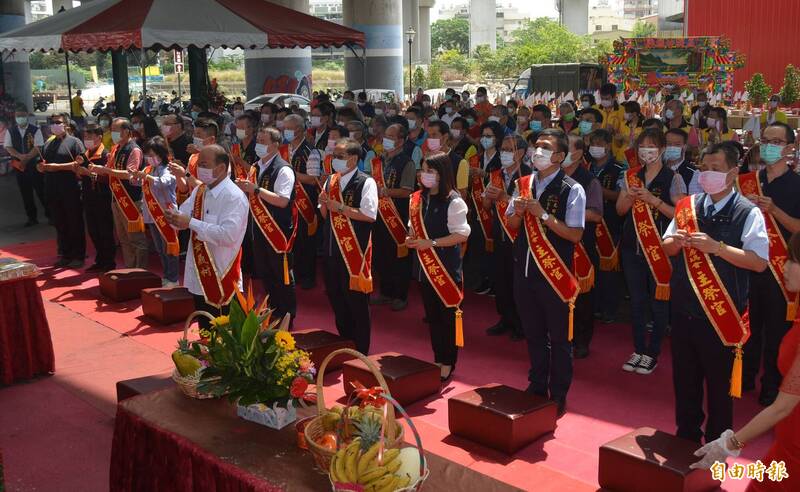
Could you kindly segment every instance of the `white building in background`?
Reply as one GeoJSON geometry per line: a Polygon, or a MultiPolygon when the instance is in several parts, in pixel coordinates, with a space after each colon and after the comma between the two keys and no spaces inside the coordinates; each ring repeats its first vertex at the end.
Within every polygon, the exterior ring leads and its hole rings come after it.
{"type": "MultiPolygon", "coordinates": [[[[491,3],[495,3],[494,10],[494,35],[505,41],[511,41],[513,38],[512,33],[516,30],[520,28],[529,17],[513,6],[510,3],[478,1],[472,1],[482,9],[486,7],[487,12],[479,11],[477,14],[480,20],[485,20],[485,17],[491,17],[490,11],[492,10],[491,3]]],[[[462,4],[455,4],[448,7],[444,7],[439,10],[439,19],[447,19],[460,18],[470,20],[471,6],[469,2],[462,4]]],[[[474,40],[471,32],[471,44],[487,44],[494,47],[491,41],[489,33],[483,33],[483,36],[477,36],[474,40]]]]}
{"type": "Polygon", "coordinates": [[[341,24],[343,19],[342,2],[341,0],[310,0],[309,3],[310,14],[316,17],[336,23],[341,24]]]}
{"type": "Polygon", "coordinates": [[[624,31],[632,31],[635,19],[626,18],[620,14],[619,10],[612,7],[607,0],[599,0],[595,5],[589,8],[588,21],[588,33],[593,34],[601,32],[624,31]]]}
{"type": "Polygon", "coordinates": [[[649,16],[657,13],[659,0],[623,0],[623,17],[630,19],[636,19],[649,16]]]}

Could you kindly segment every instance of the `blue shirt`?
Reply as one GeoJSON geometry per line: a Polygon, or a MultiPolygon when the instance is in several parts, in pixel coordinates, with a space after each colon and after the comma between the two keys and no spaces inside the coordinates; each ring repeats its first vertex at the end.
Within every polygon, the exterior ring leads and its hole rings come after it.
{"type": "MultiPolygon", "coordinates": [[[[170,204],[177,206],[176,201],[176,178],[171,173],[166,165],[158,165],[151,171],[150,175],[155,177],[155,180],[150,180],[150,188],[155,198],[164,209],[168,208],[170,204]]],[[[142,214],[144,223],[155,223],[147,207],[145,200],[142,200],[142,214]]]]}

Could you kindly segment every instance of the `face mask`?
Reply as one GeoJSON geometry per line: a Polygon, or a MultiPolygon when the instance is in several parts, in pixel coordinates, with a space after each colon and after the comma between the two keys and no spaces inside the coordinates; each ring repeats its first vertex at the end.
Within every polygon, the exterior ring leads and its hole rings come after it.
{"type": "Polygon", "coordinates": [[[493,115],[488,118],[488,121],[495,122],[500,122],[500,117],[493,115]]]}
{"type": "Polygon", "coordinates": [[[679,146],[667,146],[664,155],[665,160],[669,162],[680,160],[683,148],[679,146]]]}
{"type": "Polygon", "coordinates": [[[432,122],[439,121],[439,120],[438,116],[434,115],[431,115],[428,119],[429,122],[432,122]]]}
{"type": "Polygon", "coordinates": [[[15,119],[18,126],[26,126],[28,123],[28,117],[16,117],[15,119]]]}
{"type": "Polygon", "coordinates": [[[197,176],[199,180],[203,183],[207,185],[213,183],[215,180],[212,169],[203,168],[198,166],[197,172],[198,176],[197,176]]]}
{"type": "Polygon", "coordinates": [[[586,121],[584,120],[579,123],[579,130],[581,135],[585,135],[589,134],[592,130],[593,124],[592,122],[586,121]]]}
{"type": "Polygon", "coordinates": [[[574,120],[575,116],[576,115],[572,112],[571,112],[563,115],[562,114],[562,119],[565,121],[569,122],[574,120]]]}
{"type": "Polygon", "coordinates": [[[659,156],[659,149],[655,148],[640,148],[638,151],[638,156],[640,160],[646,164],[655,162],[659,156]]]}
{"type": "Polygon", "coordinates": [[[413,130],[416,129],[417,125],[417,124],[416,120],[409,119],[408,122],[409,130],[413,130]]]}
{"type": "Polygon", "coordinates": [[[571,153],[567,153],[565,159],[561,164],[562,169],[563,168],[567,168],[573,164],[573,161],[571,153]]]}
{"type": "Polygon", "coordinates": [[[383,115],[384,111],[383,109],[377,108],[375,110],[375,114],[378,115],[383,115]]]}
{"type": "Polygon", "coordinates": [[[245,139],[246,135],[246,131],[243,129],[238,129],[237,127],[236,132],[236,137],[240,140],[241,140],[245,139]]]}
{"type": "Polygon", "coordinates": [[[155,156],[146,156],[145,160],[148,165],[152,167],[156,167],[156,166],[160,165],[161,161],[159,157],[155,156]]]}
{"type": "Polygon", "coordinates": [[[605,147],[599,146],[590,146],[589,150],[589,154],[595,159],[599,159],[605,156],[606,155],[606,151],[605,147]]]}
{"type": "Polygon", "coordinates": [[[771,108],[777,108],[778,106],[778,101],[770,101],[769,106],[771,108]]]}
{"type": "Polygon", "coordinates": [[[317,128],[321,125],[321,117],[319,116],[312,116],[311,119],[311,123],[312,127],[317,128]]]}
{"type": "Polygon", "coordinates": [[[450,101],[452,98],[453,97],[452,94],[448,94],[444,96],[446,101],[450,101]]]}
{"type": "Polygon", "coordinates": [[[94,140],[90,139],[84,139],[84,145],[86,149],[89,149],[94,148],[94,140]]]}
{"type": "Polygon", "coordinates": [[[366,105],[366,102],[364,101],[360,101],[357,103],[359,107],[362,107],[366,105]]]}
{"type": "Polygon", "coordinates": [[[121,139],[121,133],[119,132],[112,131],[111,134],[111,138],[113,143],[119,143],[119,142],[121,139]]]}
{"type": "Polygon", "coordinates": [[[133,126],[134,130],[138,131],[142,129],[143,128],[143,124],[139,123],[134,123],[133,126]]]}
{"type": "Polygon", "coordinates": [[[534,120],[530,121],[529,126],[530,130],[537,132],[542,130],[542,122],[538,120],[534,120]]]}
{"type": "Polygon", "coordinates": [[[420,172],[420,180],[423,186],[430,189],[436,185],[438,180],[438,176],[437,173],[431,172],[420,172]]]}
{"type": "Polygon", "coordinates": [[[255,152],[258,157],[261,158],[265,157],[268,153],[268,150],[267,146],[263,144],[257,143],[255,146],[255,152]]]}
{"type": "Polygon", "coordinates": [[[339,120],[336,122],[338,126],[346,126],[346,123],[343,121],[339,120]]]}
{"type": "Polygon", "coordinates": [[[100,123],[99,123],[102,128],[107,128],[110,126],[110,122],[106,120],[101,120],[100,123]]]}
{"type": "Polygon", "coordinates": [[[334,171],[335,172],[340,174],[347,170],[348,165],[346,164],[348,163],[347,159],[332,159],[332,167],[334,171]]]}
{"type": "Polygon", "coordinates": [[[697,181],[704,191],[705,192],[711,195],[722,192],[727,186],[727,179],[728,173],[715,171],[701,171],[697,181]]]}
{"type": "Polygon", "coordinates": [[[445,113],[449,115],[450,114],[453,112],[453,108],[451,107],[446,107],[445,109],[445,113]]]}
{"type": "Polygon", "coordinates": [[[198,150],[202,149],[203,145],[204,147],[204,142],[202,138],[194,137],[193,139],[193,143],[198,150]]]}
{"type": "Polygon", "coordinates": [[[346,106],[352,102],[352,100],[343,98],[342,100],[342,104],[346,106]]]}
{"type": "Polygon", "coordinates": [[[471,128],[475,123],[475,119],[470,117],[469,117],[467,118],[466,119],[468,124],[471,128]]]}
{"type": "Polygon", "coordinates": [[[263,113],[261,115],[261,121],[264,123],[268,123],[271,119],[271,114],[267,114],[263,113]]]}
{"type": "Polygon", "coordinates": [[[335,147],[336,146],[336,142],[332,139],[327,142],[325,149],[326,152],[331,153],[335,147]]]}
{"type": "Polygon", "coordinates": [[[606,108],[611,107],[613,104],[613,100],[611,99],[601,99],[601,105],[606,108]]]}
{"type": "Polygon", "coordinates": [[[581,101],[581,108],[583,109],[587,109],[591,106],[589,101],[581,101]]]}
{"type": "Polygon", "coordinates": [[[283,120],[279,120],[277,121],[276,122],[276,128],[282,131],[285,126],[285,124],[283,120]]]}
{"type": "Polygon", "coordinates": [[[481,103],[485,101],[485,96],[484,96],[478,95],[480,96],[476,96],[476,101],[477,103],[481,103]]]}
{"type": "Polygon", "coordinates": [[[52,124],[50,125],[51,133],[55,134],[56,135],[61,135],[65,133],[65,126],[62,122],[58,124],[52,124]]]}
{"type": "Polygon", "coordinates": [[[546,170],[552,166],[551,158],[553,153],[553,151],[541,148],[537,148],[534,154],[533,159],[533,163],[535,168],[540,171],[546,170]]]}
{"type": "Polygon", "coordinates": [[[194,121],[195,120],[198,118],[199,114],[199,112],[195,111],[191,111],[191,117],[194,121]]]}
{"type": "Polygon", "coordinates": [[[633,116],[632,113],[630,113],[626,112],[625,114],[624,112],[624,120],[627,122],[631,121],[633,116]]]}
{"type": "Polygon", "coordinates": [[[717,126],[717,121],[713,118],[708,118],[707,117],[706,122],[707,127],[712,128],[716,128],[717,126]]]}
{"type": "Polygon", "coordinates": [[[488,149],[494,146],[494,138],[492,137],[482,137],[480,140],[481,145],[484,149],[488,149]]]}
{"type": "Polygon", "coordinates": [[[460,139],[461,135],[461,130],[459,129],[452,129],[451,128],[450,133],[453,139],[460,139]]]}
{"type": "Polygon", "coordinates": [[[241,110],[235,110],[233,111],[233,115],[236,119],[237,118],[243,114],[243,111],[241,110]]]}
{"type": "Polygon", "coordinates": [[[667,109],[665,112],[665,118],[668,120],[670,120],[674,118],[674,111],[671,109],[667,109]]]}
{"type": "Polygon", "coordinates": [[[514,156],[513,152],[503,151],[500,154],[501,165],[505,168],[511,167],[514,163],[514,156]]]}
{"type": "Polygon", "coordinates": [[[429,150],[434,151],[438,151],[441,147],[441,139],[435,138],[429,138],[425,141],[427,141],[427,145],[429,150]]]}
{"type": "Polygon", "coordinates": [[[294,130],[286,129],[283,131],[284,137],[285,139],[290,142],[294,140],[295,138],[295,134],[294,130]]]}
{"type": "Polygon", "coordinates": [[[770,144],[766,144],[761,146],[760,154],[762,159],[769,165],[775,164],[777,162],[782,158],[782,154],[784,146],[780,145],[770,144]]]}
{"type": "Polygon", "coordinates": [[[394,140],[390,139],[391,138],[384,137],[382,143],[383,149],[386,151],[393,151],[395,148],[395,144],[394,140]]]}
{"type": "Polygon", "coordinates": [[[161,131],[162,135],[168,135],[171,131],[172,127],[169,125],[162,125],[161,127],[161,131]]]}
{"type": "Polygon", "coordinates": [[[700,108],[704,108],[707,104],[707,101],[699,101],[698,104],[700,108]]]}

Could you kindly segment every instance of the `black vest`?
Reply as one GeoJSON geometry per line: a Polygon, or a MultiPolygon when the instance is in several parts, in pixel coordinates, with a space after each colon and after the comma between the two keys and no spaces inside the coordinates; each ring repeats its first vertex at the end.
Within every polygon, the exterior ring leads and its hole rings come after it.
{"type": "MultiPolygon", "coordinates": [[[[360,208],[361,199],[364,185],[370,177],[365,173],[356,169],[353,176],[342,191],[343,205],[349,207],[360,208]]],[[[323,251],[326,256],[341,257],[341,253],[334,237],[331,225],[330,212],[325,219],[323,225],[323,251]]],[[[355,220],[351,220],[355,234],[363,252],[365,252],[372,232],[373,223],[355,220]]],[[[326,192],[329,191],[329,183],[326,183],[326,192]]]]}
{"type": "MultiPolygon", "coordinates": [[[[597,224],[595,222],[585,221],[584,225],[584,229],[581,241],[593,262],[599,261],[598,253],[596,249],[596,238],[595,233],[597,224]]],[[[595,178],[593,174],[582,166],[579,165],[570,177],[576,181],[582,186],[588,198],[589,186],[595,178]]]]}
{"type": "MultiPolygon", "coordinates": [[[[731,247],[742,248],[741,236],[748,216],[754,205],[737,192],[720,211],[711,217],[706,217],[705,193],[695,195],[695,213],[698,220],[700,231],[704,232],[716,241],[722,241],[731,247]]],[[[681,313],[696,317],[705,318],[706,316],[689,281],[682,250],[676,258],[671,279],[671,300],[673,308],[681,313]]],[[[710,258],[722,282],[740,314],[744,312],[748,299],[750,271],[737,267],[713,254],[710,258]]]]}
{"type": "MultiPolygon", "coordinates": [[[[11,137],[11,142],[15,150],[19,153],[26,154],[34,148],[34,138],[38,129],[35,125],[29,124],[25,129],[24,133],[22,137],[16,127],[11,127],[7,130],[11,137]]],[[[39,162],[39,157],[35,156],[26,166],[32,166],[39,162]]]]}
{"type": "MultiPolygon", "coordinates": [[[[409,156],[402,152],[388,160],[383,159],[383,172],[384,182],[387,189],[399,189],[401,184],[401,179],[406,166],[414,166],[414,163],[409,156]]],[[[407,223],[408,219],[409,198],[392,198],[401,218],[403,223],[407,223]]],[[[379,216],[379,221],[382,221],[379,216]]]]}
{"type": "Polygon", "coordinates": [[[462,155],[459,155],[451,150],[448,154],[451,164],[453,175],[453,188],[456,189],[458,171],[460,164],[463,159],[462,155]]]}
{"type": "MultiPolygon", "coordinates": [[[[297,173],[307,174],[307,162],[310,154],[315,151],[315,148],[309,143],[307,139],[304,139],[300,146],[295,150],[294,154],[290,156],[292,169],[297,173]]],[[[314,206],[316,207],[318,192],[318,188],[315,184],[301,184],[310,198],[314,206]]],[[[321,161],[319,165],[323,165],[321,161]]]]}
{"type": "MultiPolygon", "coordinates": [[[[126,170],[128,159],[133,151],[135,149],[139,148],[135,141],[129,140],[123,147],[119,148],[115,156],[114,169],[119,170],[126,170]]],[[[140,201],[142,198],[142,190],[140,186],[132,186],[128,180],[121,180],[124,187],[133,201],[140,201]]],[[[140,163],[139,170],[143,169],[142,164],[144,163],[140,163]]]]}
{"type": "MultiPolygon", "coordinates": [[[[796,218],[800,217],[800,175],[794,172],[790,169],[786,172],[769,183],[767,181],[766,169],[759,171],[758,176],[764,195],[771,198],[776,206],[791,216],[796,218]]],[[[781,223],[776,221],[781,232],[787,242],[792,235],[781,223]]],[[[772,274],[767,271],[766,274],[772,274]]]]}
{"type": "Polygon", "coordinates": [[[329,128],[326,128],[320,136],[319,140],[315,140],[317,139],[316,129],[312,132],[313,138],[315,142],[314,148],[324,151],[326,148],[328,143],[329,135],[329,128]]]}
{"type": "MultiPolygon", "coordinates": [[[[564,222],[565,220],[569,194],[573,186],[577,185],[576,181],[569,177],[560,169],[553,180],[548,184],[538,200],[547,213],[554,216],[558,220],[564,222]]],[[[564,263],[572,271],[573,265],[574,243],[559,236],[548,227],[543,225],[547,237],[564,263]]],[[[513,246],[513,254],[514,260],[517,264],[514,268],[520,268],[524,270],[527,258],[530,253],[527,235],[523,221],[520,227],[519,232],[513,246]]],[[[528,271],[528,277],[544,279],[533,258],[530,258],[530,267],[528,271]]],[[[531,191],[532,198],[536,196],[535,182],[531,191]]]]}
{"type": "Polygon", "coordinates": [[[688,194],[688,189],[693,177],[696,170],[693,164],[685,160],[684,160],[677,169],[676,172],[681,175],[687,189],[688,194]]]}
{"type": "MultiPolygon", "coordinates": [[[[668,166],[662,165],[662,168],[656,176],[646,188],[668,205],[674,205],[672,201],[670,191],[675,173],[668,166]]],[[[627,214],[624,220],[621,244],[622,249],[641,251],[640,250],[633,220],[633,212],[632,208],[627,214]]],[[[668,217],[653,209],[654,222],[659,236],[662,236],[671,221],[668,217]]],[[[645,167],[637,171],[637,175],[643,184],[645,183],[645,167]]]]}
{"type": "MultiPolygon", "coordinates": [[[[432,199],[423,191],[421,205],[424,223],[429,239],[436,239],[449,236],[448,221],[448,209],[455,195],[451,194],[445,201],[437,198],[432,199]]],[[[436,252],[448,273],[459,286],[462,281],[462,274],[461,249],[459,245],[447,247],[435,247],[436,252]]],[[[414,269],[416,278],[421,281],[427,281],[427,277],[420,267],[418,255],[415,254],[414,269]]]]}
{"type": "MultiPolygon", "coordinates": [[[[293,227],[292,214],[292,207],[294,206],[295,194],[295,189],[293,186],[287,207],[281,208],[266,202],[264,203],[271,214],[284,234],[288,239],[291,235],[293,227]]],[[[271,192],[274,192],[274,187],[281,169],[290,166],[278,155],[276,155],[267,169],[258,176],[258,186],[266,189],[271,192]]],[[[258,163],[253,164],[258,166],[258,163]]]]}
{"type": "MultiPolygon", "coordinates": [[[[502,227],[500,220],[497,214],[497,210],[496,206],[492,206],[491,211],[493,220],[492,225],[492,236],[494,239],[495,245],[498,245],[498,239],[500,243],[506,243],[510,242],[510,238],[506,234],[502,227]]],[[[521,164],[519,169],[515,172],[511,178],[509,185],[506,187],[505,192],[511,197],[516,189],[517,181],[520,177],[530,175],[532,171],[530,167],[524,164],[521,164]]],[[[496,170],[495,173],[500,173],[501,179],[503,176],[503,170],[496,170]]],[[[525,232],[520,229],[520,233],[525,232]]]]}
{"type": "MultiPolygon", "coordinates": [[[[596,177],[604,189],[614,191],[618,190],[618,182],[624,171],[621,165],[611,158],[604,167],[598,170],[594,169],[596,177]]],[[[616,200],[603,200],[603,217],[606,224],[614,238],[619,238],[622,227],[622,218],[616,213],[616,200]]]]}

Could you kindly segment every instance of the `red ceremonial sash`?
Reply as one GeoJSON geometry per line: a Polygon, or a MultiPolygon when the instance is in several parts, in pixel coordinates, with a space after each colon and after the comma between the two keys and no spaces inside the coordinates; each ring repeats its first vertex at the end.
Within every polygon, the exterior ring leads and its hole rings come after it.
{"type": "MultiPolygon", "coordinates": [[[[446,307],[456,308],[455,319],[455,346],[464,347],[462,313],[460,306],[463,299],[463,289],[453,279],[445,267],[434,248],[416,250],[420,265],[433,289],[446,307]]],[[[422,201],[422,191],[417,191],[410,196],[409,209],[409,218],[415,234],[421,239],[430,240],[425,226],[421,205],[422,201]]]]}
{"type": "Polygon", "coordinates": [[[323,176],[327,176],[333,174],[332,167],[332,162],[333,156],[334,155],[330,154],[326,156],[325,156],[322,163],[322,172],[323,176]]]}
{"type": "MultiPolygon", "coordinates": [[[[128,222],[127,227],[128,232],[144,232],[144,226],[143,219],[139,210],[120,179],[113,176],[109,176],[109,185],[116,202],[128,222]]],[[[108,157],[106,166],[111,169],[115,169],[115,165],[116,155],[119,149],[119,145],[114,145],[108,157]]]]}
{"type": "Polygon", "coordinates": [[[627,148],[624,152],[628,165],[629,169],[638,168],[640,165],[638,160],[638,156],[637,152],[635,148],[627,148]]]}
{"type": "Polygon", "coordinates": [[[249,164],[245,162],[242,156],[241,148],[241,144],[232,145],[230,154],[231,162],[233,166],[234,174],[235,178],[240,180],[247,179],[248,175],[246,170],[249,164]]]}
{"type": "MultiPolygon", "coordinates": [[[[288,239],[277,223],[264,202],[257,194],[254,193],[248,196],[251,214],[258,227],[275,252],[283,254],[284,285],[290,285],[290,279],[287,254],[292,248],[296,236],[298,215],[297,208],[292,204],[289,205],[291,208],[293,227],[292,234],[288,239]]],[[[251,182],[257,185],[257,181],[258,165],[254,164],[250,169],[248,178],[251,182]]]]}
{"type": "MultiPolygon", "coordinates": [[[[485,249],[488,253],[493,251],[492,226],[492,218],[490,213],[482,207],[482,200],[485,189],[483,178],[476,174],[472,175],[472,186],[470,192],[470,196],[477,213],[478,222],[485,239],[485,249]]],[[[480,156],[474,155],[469,160],[470,167],[475,168],[480,168],[480,156]]]]}
{"type": "MultiPolygon", "coordinates": [[[[296,196],[295,197],[295,204],[300,215],[307,224],[308,236],[315,235],[318,225],[316,211],[312,201],[308,193],[299,180],[296,180],[295,185],[296,196]]],[[[279,152],[281,156],[285,161],[290,162],[289,146],[286,144],[279,147],[279,152]]]]}
{"type": "MultiPolygon", "coordinates": [[[[657,284],[655,292],[655,299],[666,301],[670,299],[670,281],[672,270],[672,266],[663,249],[662,241],[650,208],[646,203],[640,200],[635,200],[631,210],[635,232],[652,274],[657,284]]],[[[627,170],[625,175],[628,188],[637,187],[645,187],[637,175],[638,168],[627,170]]]]}
{"type": "MultiPolygon", "coordinates": [[[[332,210],[328,210],[332,230],[350,277],[349,288],[357,292],[368,293],[372,292],[371,260],[372,252],[371,237],[368,243],[366,250],[363,254],[351,221],[341,213],[332,210]]],[[[329,196],[340,203],[344,203],[339,181],[340,176],[337,172],[329,177],[329,196]]]]}
{"type": "MultiPolygon", "coordinates": [[[[179,255],[180,249],[176,230],[171,226],[167,222],[163,208],[153,194],[149,180],[145,179],[142,185],[142,191],[145,204],[152,218],[155,225],[166,244],[166,251],[168,255],[175,256],[179,255]]],[[[152,166],[147,166],[144,171],[148,176],[152,170],[152,166]]]]}
{"type": "MultiPolygon", "coordinates": [[[[498,219],[502,229],[511,241],[511,242],[515,241],[518,233],[518,229],[513,229],[508,225],[509,218],[506,214],[507,209],[509,204],[507,199],[495,201],[495,207],[498,219]]],[[[495,187],[505,191],[505,184],[502,176],[503,170],[495,170],[490,173],[490,178],[491,184],[495,187]]]]}
{"type": "MultiPolygon", "coordinates": [[[[788,247],[775,218],[769,212],[764,214],[769,241],[769,268],[780,287],[787,304],[786,321],[793,321],[796,317],[799,299],[797,293],[791,293],[786,289],[784,274],[784,267],[788,257],[788,247]]],[[[764,196],[760,181],[755,171],[737,176],[737,182],[740,193],[744,196],[754,195],[764,196]]]]}
{"type": "Polygon", "coordinates": [[[591,291],[595,282],[595,274],[594,267],[582,242],[578,242],[575,246],[573,256],[573,272],[579,283],[581,293],[585,293],[591,291]]]}
{"type": "MultiPolygon", "coordinates": [[[[212,306],[218,308],[229,303],[232,298],[237,291],[240,278],[240,270],[241,248],[235,257],[222,275],[218,272],[212,256],[205,243],[197,238],[196,233],[192,232],[191,237],[191,242],[196,272],[203,291],[203,295],[207,303],[212,306]]],[[[197,190],[192,213],[192,217],[198,220],[202,220],[204,215],[203,201],[207,186],[202,183],[197,190]]]]}
{"type": "MultiPolygon", "coordinates": [[[[574,303],[580,289],[578,281],[559,255],[545,234],[540,219],[527,212],[524,216],[524,226],[529,245],[529,250],[539,270],[563,302],[569,303],[569,315],[568,338],[571,342],[573,336],[573,317],[574,303]]],[[[517,187],[520,197],[528,199],[533,199],[531,188],[533,177],[529,175],[517,179],[517,187]]]]}
{"type": "Polygon", "coordinates": [[[614,271],[619,269],[619,257],[618,244],[614,243],[613,238],[607,225],[603,218],[595,230],[596,242],[597,248],[600,258],[600,271],[614,271]]]}
{"type": "MultiPolygon", "coordinates": [[[[684,262],[690,283],[695,294],[707,317],[725,346],[735,347],[735,356],[731,379],[730,395],[739,398],[741,394],[742,348],[750,335],[747,312],[744,316],[740,315],[708,254],[702,252],[696,248],[686,247],[684,251],[684,262]]],[[[698,195],[692,195],[682,199],[676,206],[675,217],[677,229],[682,229],[688,233],[701,232],[696,216],[695,199],[698,195]]]]}
{"type": "MultiPolygon", "coordinates": [[[[391,197],[385,196],[379,198],[378,209],[380,216],[390,233],[397,246],[397,258],[405,258],[408,254],[408,250],[405,245],[406,237],[408,233],[407,229],[391,197]]],[[[372,161],[372,175],[379,189],[386,187],[382,166],[383,166],[382,158],[376,157],[372,161]]]]}

